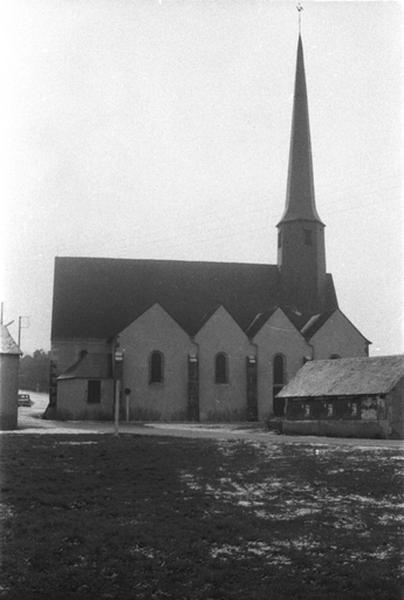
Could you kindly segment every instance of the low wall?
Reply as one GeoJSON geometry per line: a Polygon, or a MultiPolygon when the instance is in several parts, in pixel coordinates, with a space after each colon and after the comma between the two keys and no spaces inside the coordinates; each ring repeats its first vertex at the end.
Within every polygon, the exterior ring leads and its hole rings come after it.
{"type": "Polygon", "coordinates": [[[388,438],[391,433],[391,427],[387,420],[370,421],[358,420],[333,420],[282,420],[282,432],[285,434],[316,435],[340,437],[377,438],[388,438]]]}

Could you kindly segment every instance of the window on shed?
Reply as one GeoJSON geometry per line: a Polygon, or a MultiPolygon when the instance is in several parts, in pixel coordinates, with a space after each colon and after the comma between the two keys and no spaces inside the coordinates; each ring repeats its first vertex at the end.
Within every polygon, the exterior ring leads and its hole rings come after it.
{"type": "Polygon", "coordinates": [[[152,351],[150,358],[150,372],[149,383],[163,383],[163,354],[158,351],[152,351]]]}
{"type": "Polygon", "coordinates": [[[360,401],[356,398],[348,396],[349,397],[337,397],[333,402],[333,416],[338,419],[344,419],[359,418],[360,416],[358,409],[358,404],[360,401]]]}
{"type": "Polygon", "coordinates": [[[219,384],[223,384],[228,383],[228,359],[226,353],[218,353],[215,358],[215,383],[219,384]]]}
{"type": "Polygon", "coordinates": [[[93,404],[102,402],[101,401],[101,381],[99,380],[89,380],[88,382],[87,393],[87,402],[93,404]]]}
{"type": "Polygon", "coordinates": [[[309,401],[310,411],[310,417],[314,419],[319,419],[328,418],[328,405],[327,401],[321,398],[314,398],[309,401]]]}
{"type": "Polygon", "coordinates": [[[338,354],[331,354],[329,358],[332,359],[339,359],[342,357],[338,354]]]}

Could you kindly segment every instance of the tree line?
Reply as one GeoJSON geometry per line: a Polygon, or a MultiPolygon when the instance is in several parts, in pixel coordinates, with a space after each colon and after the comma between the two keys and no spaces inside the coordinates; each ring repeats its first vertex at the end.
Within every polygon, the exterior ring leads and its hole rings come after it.
{"type": "Polygon", "coordinates": [[[42,392],[47,392],[49,388],[50,352],[45,352],[42,348],[34,351],[33,355],[25,355],[20,359],[19,370],[19,389],[42,392]]]}

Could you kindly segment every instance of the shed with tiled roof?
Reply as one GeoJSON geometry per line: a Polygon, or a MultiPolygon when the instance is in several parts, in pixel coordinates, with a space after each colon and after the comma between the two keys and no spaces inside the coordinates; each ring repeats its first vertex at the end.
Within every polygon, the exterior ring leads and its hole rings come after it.
{"type": "Polygon", "coordinates": [[[377,435],[385,437],[404,437],[404,354],[391,356],[358,357],[330,360],[317,360],[306,363],[289,383],[279,392],[278,397],[286,401],[286,419],[283,425],[284,431],[296,433],[323,433],[362,436],[377,435]]]}

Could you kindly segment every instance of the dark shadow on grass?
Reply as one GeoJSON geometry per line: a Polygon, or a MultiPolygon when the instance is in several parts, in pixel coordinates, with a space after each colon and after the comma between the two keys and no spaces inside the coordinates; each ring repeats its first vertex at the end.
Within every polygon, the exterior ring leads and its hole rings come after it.
{"type": "Polygon", "coordinates": [[[1,500],[3,509],[2,586],[0,597],[8,600],[117,598],[121,599],[226,600],[265,599],[398,600],[401,596],[399,586],[399,560],[400,536],[397,505],[402,488],[397,448],[362,452],[348,448],[319,449],[309,445],[255,443],[238,440],[220,441],[182,438],[123,435],[118,437],[82,434],[34,435],[6,435],[1,452],[2,480],[1,500]]]}

